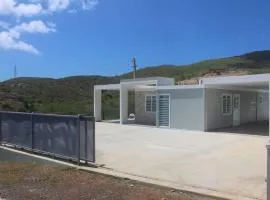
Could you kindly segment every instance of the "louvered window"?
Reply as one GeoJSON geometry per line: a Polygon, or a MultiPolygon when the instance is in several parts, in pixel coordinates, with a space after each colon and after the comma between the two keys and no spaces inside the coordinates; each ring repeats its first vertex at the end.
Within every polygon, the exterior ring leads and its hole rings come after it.
{"type": "Polygon", "coordinates": [[[230,115],[232,112],[232,95],[227,94],[223,94],[222,97],[222,114],[226,115],[230,115]]]}
{"type": "Polygon", "coordinates": [[[146,112],[156,112],[156,96],[152,95],[147,95],[145,99],[145,108],[146,112]]]}

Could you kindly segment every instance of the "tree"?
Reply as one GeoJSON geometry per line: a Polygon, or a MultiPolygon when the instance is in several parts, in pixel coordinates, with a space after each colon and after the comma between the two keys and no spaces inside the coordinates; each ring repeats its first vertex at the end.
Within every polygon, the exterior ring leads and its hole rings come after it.
{"type": "Polygon", "coordinates": [[[11,105],[10,105],[6,103],[5,102],[2,106],[3,111],[4,110],[8,110],[6,111],[12,110],[12,109],[11,105]]]}
{"type": "Polygon", "coordinates": [[[28,102],[26,99],[24,102],[24,108],[23,109],[28,112],[34,112],[35,110],[34,102],[32,101],[28,102]]]}
{"type": "Polygon", "coordinates": [[[181,71],[179,74],[179,80],[181,81],[185,79],[184,73],[181,71]]]}

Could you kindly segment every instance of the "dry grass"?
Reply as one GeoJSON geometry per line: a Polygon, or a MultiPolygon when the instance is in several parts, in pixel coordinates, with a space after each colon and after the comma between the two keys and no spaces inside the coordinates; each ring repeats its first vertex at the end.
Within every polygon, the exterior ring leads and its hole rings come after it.
{"type": "Polygon", "coordinates": [[[156,186],[140,183],[139,182],[116,178],[99,174],[85,172],[70,168],[56,167],[42,165],[11,163],[0,163],[0,197],[9,200],[18,200],[41,199],[56,200],[60,199],[71,200],[77,199],[82,200],[152,200],[160,199],[165,200],[213,200],[216,198],[204,197],[193,194],[173,190],[156,186]]]}

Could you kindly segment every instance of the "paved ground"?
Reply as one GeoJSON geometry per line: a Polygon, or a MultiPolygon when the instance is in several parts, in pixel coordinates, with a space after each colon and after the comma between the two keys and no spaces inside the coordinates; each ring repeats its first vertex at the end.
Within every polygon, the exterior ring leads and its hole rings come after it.
{"type": "Polygon", "coordinates": [[[255,135],[268,136],[269,134],[269,128],[268,124],[264,123],[259,123],[261,124],[255,123],[248,123],[250,124],[246,124],[235,127],[227,128],[221,128],[215,131],[218,132],[236,133],[239,134],[248,134],[255,135]]]}
{"type": "Polygon", "coordinates": [[[168,186],[173,185],[177,185],[181,188],[192,188],[196,191],[202,191],[210,194],[216,192],[226,195],[232,195],[237,199],[243,199],[246,197],[257,199],[265,199],[265,194],[266,186],[265,182],[266,168],[266,151],[265,144],[269,141],[267,137],[260,136],[242,135],[218,133],[207,133],[167,129],[158,129],[158,128],[127,125],[122,126],[118,124],[106,123],[97,123],[96,128],[97,163],[101,163],[117,171],[144,177],[147,177],[167,182],[168,186]]]}

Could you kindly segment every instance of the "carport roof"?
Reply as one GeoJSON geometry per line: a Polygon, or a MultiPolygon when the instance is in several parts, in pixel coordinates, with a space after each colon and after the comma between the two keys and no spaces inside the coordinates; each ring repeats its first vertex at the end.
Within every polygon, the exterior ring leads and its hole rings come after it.
{"type": "Polygon", "coordinates": [[[234,76],[220,77],[206,78],[202,78],[200,81],[200,85],[202,85],[206,87],[236,87],[248,89],[257,89],[268,90],[269,88],[270,74],[256,74],[258,75],[254,75],[234,76]]]}
{"type": "Polygon", "coordinates": [[[108,84],[106,85],[96,85],[95,84],[94,89],[101,90],[120,90],[120,84],[108,84]]]}
{"type": "MultiPolygon", "coordinates": [[[[94,88],[96,90],[120,90],[121,88],[121,84],[109,84],[107,85],[95,85],[94,88]]],[[[153,90],[157,88],[156,86],[149,86],[141,84],[131,84],[124,87],[130,89],[144,90],[148,91],[149,90],[153,90]]]]}
{"type": "MultiPolygon", "coordinates": [[[[125,87],[130,89],[135,89],[143,91],[145,90],[146,91],[151,90],[149,91],[158,90],[167,90],[184,89],[194,89],[203,88],[203,85],[181,85],[157,86],[151,86],[140,84],[128,84],[128,88],[125,84],[125,87]]],[[[97,90],[120,90],[121,86],[121,84],[109,84],[107,85],[96,85],[93,87],[97,90]]]]}
{"type": "Polygon", "coordinates": [[[146,78],[142,78],[130,79],[125,79],[120,81],[120,84],[114,84],[100,85],[96,85],[95,84],[94,89],[99,90],[120,90],[121,86],[122,87],[133,89],[148,90],[155,89],[158,87],[156,86],[162,85],[173,86],[174,84],[174,80],[173,78],[159,77],[150,77],[146,78]]]}
{"type": "Polygon", "coordinates": [[[162,77],[145,77],[147,78],[143,78],[129,79],[124,79],[120,80],[121,83],[136,82],[141,82],[156,81],[170,81],[174,82],[174,78],[162,77]]]}
{"type": "Polygon", "coordinates": [[[243,87],[247,87],[251,89],[269,89],[270,74],[258,74],[256,75],[231,76],[204,78],[202,78],[199,85],[191,85],[187,86],[177,85],[157,85],[157,81],[162,80],[172,81],[174,79],[159,77],[143,78],[135,79],[131,79],[121,80],[120,84],[97,85],[93,86],[98,90],[120,90],[121,86],[122,85],[129,88],[134,88],[142,90],[161,89],[186,89],[201,88],[209,86],[210,87],[220,87],[229,86],[238,87],[236,86],[243,87]],[[153,84],[156,86],[150,86],[146,84],[153,84]]]}
{"type": "Polygon", "coordinates": [[[268,86],[270,79],[270,74],[256,74],[258,75],[253,75],[235,76],[218,77],[208,78],[203,78],[200,80],[200,84],[203,85],[227,85],[247,85],[252,84],[252,85],[256,84],[260,84],[264,85],[267,84],[268,86]]]}

